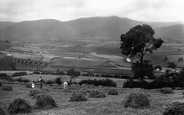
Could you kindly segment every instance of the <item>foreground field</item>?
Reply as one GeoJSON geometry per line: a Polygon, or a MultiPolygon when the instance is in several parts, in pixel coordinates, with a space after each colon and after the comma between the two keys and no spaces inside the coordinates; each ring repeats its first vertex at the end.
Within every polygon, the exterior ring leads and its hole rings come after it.
{"type": "MultiPolygon", "coordinates": [[[[161,115],[164,110],[165,106],[173,102],[177,101],[184,102],[183,97],[182,90],[176,90],[175,89],[174,94],[162,94],[157,90],[149,90],[126,88],[116,88],[119,94],[119,95],[114,96],[110,95],[109,96],[107,92],[113,87],[91,86],[87,85],[79,86],[70,86],[68,90],[64,90],[61,85],[53,84],[53,86],[48,85],[44,85],[42,90],[53,97],[59,107],[54,109],[40,110],[33,110],[32,113],[26,114],[29,115],[161,115]],[[123,107],[123,102],[126,96],[133,91],[139,91],[146,92],[149,96],[150,104],[151,106],[147,108],[139,109],[127,108],[123,107]],[[91,90],[96,89],[97,89],[101,90],[106,93],[106,97],[104,98],[92,98],[88,97],[88,101],[84,102],[69,102],[69,100],[73,92],[76,91],[81,90],[87,92],[87,96],[91,90]]],[[[4,84],[6,85],[10,85],[13,87],[13,91],[7,92],[9,91],[0,91],[0,104],[5,110],[13,100],[17,98],[21,98],[25,99],[29,101],[31,105],[34,105],[35,101],[34,97],[29,96],[31,88],[27,88],[25,83],[16,83],[12,84],[4,84]]],[[[39,84],[37,84],[35,89],[39,89],[39,84]]],[[[121,82],[123,81],[118,81],[121,82]]]]}

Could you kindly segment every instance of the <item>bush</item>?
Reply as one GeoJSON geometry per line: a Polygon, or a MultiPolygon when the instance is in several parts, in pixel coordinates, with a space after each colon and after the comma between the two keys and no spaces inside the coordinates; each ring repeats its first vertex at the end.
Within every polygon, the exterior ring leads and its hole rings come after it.
{"type": "Polygon", "coordinates": [[[166,88],[162,88],[160,91],[161,93],[166,94],[173,94],[174,93],[173,89],[169,87],[164,87],[166,88]]]}
{"type": "Polygon", "coordinates": [[[49,80],[44,83],[46,84],[51,84],[55,83],[51,80],[49,80]]]}
{"type": "Polygon", "coordinates": [[[74,92],[70,98],[70,100],[68,101],[74,102],[78,101],[76,102],[81,101],[87,101],[87,99],[84,92],[74,92]]]}
{"type": "Polygon", "coordinates": [[[123,105],[124,103],[124,107],[141,108],[144,107],[149,107],[150,105],[150,103],[148,97],[143,93],[137,92],[133,92],[129,94],[125,99],[123,105]]]}
{"type": "Polygon", "coordinates": [[[89,97],[96,98],[103,98],[107,96],[102,92],[103,91],[98,90],[92,90],[89,95],[89,97]]]}
{"type": "Polygon", "coordinates": [[[39,93],[39,91],[37,90],[30,90],[30,96],[32,96],[36,97],[39,93]]]}
{"type": "Polygon", "coordinates": [[[118,95],[118,91],[116,89],[112,89],[110,90],[109,90],[108,94],[111,95],[118,95]]]}
{"type": "Polygon", "coordinates": [[[0,107],[0,115],[6,115],[5,111],[0,107]]]}
{"type": "Polygon", "coordinates": [[[57,77],[55,81],[58,85],[61,85],[62,83],[61,78],[59,77],[57,77]]]}
{"type": "Polygon", "coordinates": [[[162,114],[163,115],[184,115],[184,103],[175,102],[171,104],[166,107],[162,114]]]}
{"type": "Polygon", "coordinates": [[[34,71],[33,74],[40,74],[42,73],[38,71],[34,71]]]}
{"type": "Polygon", "coordinates": [[[18,98],[16,99],[10,104],[8,108],[8,112],[11,114],[26,113],[30,113],[32,110],[31,105],[29,104],[30,103],[25,100],[20,98],[18,98]]]}
{"type": "Polygon", "coordinates": [[[23,76],[28,74],[25,72],[17,72],[13,74],[12,77],[23,76]]]}
{"type": "Polygon", "coordinates": [[[2,88],[3,91],[12,91],[13,89],[13,87],[9,85],[3,85],[2,88]]]}
{"type": "Polygon", "coordinates": [[[79,85],[86,84],[92,84],[96,86],[101,86],[99,85],[104,86],[108,86],[117,87],[117,85],[113,80],[107,79],[103,79],[95,80],[97,79],[92,80],[88,79],[89,80],[83,80],[78,83],[79,85]]]}
{"type": "Polygon", "coordinates": [[[2,79],[10,81],[14,81],[14,79],[6,74],[7,73],[0,73],[0,79],[2,79]]]}
{"type": "Polygon", "coordinates": [[[182,90],[182,88],[180,87],[176,87],[175,90],[182,90]]]}
{"type": "Polygon", "coordinates": [[[0,86],[2,86],[2,82],[0,80],[0,86]]]}
{"type": "Polygon", "coordinates": [[[20,77],[20,78],[15,79],[15,81],[23,82],[27,83],[31,81],[28,79],[24,79],[20,77]]]}
{"type": "Polygon", "coordinates": [[[34,106],[35,109],[47,109],[57,107],[57,105],[55,101],[50,95],[42,94],[38,94],[36,97],[36,102],[34,106]]]}

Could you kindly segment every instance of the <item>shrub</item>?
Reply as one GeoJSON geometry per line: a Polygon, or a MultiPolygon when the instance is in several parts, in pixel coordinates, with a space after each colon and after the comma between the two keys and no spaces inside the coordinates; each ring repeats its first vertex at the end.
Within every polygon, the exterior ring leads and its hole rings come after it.
{"type": "Polygon", "coordinates": [[[29,102],[26,101],[26,100],[19,98],[16,99],[10,104],[8,108],[8,112],[11,114],[25,113],[29,113],[33,110],[32,109],[30,105],[29,102]]]}
{"type": "Polygon", "coordinates": [[[162,114],[163,115],[184,115],[184,103],[175,102],[171,104],[166,107],[162,114]]]}
{"type": "Polygon", "coordinates": [[[12,91],[13,89],[13,87],[9,85],[3,85],[2,88],[3,91],[12,91]]]}
{"type": "Polygon", "coordinates": [[[0,80],[0,86],[2,86],[2,82],[0,80]]]}
{"type": "Polygon", "coordinates": [[[15,81],[23,82],[27,83],[31,81],[28,79],[24,79],[20,77],[20,78],[15,79],[15,81]]]}
{"type": "Polygon", "coordinates": [[[87,101],[87,99],[84,92],[74,92],[70,98],[70,100],[68,101],[74,102],[78,101],[76,102],[81,101],[87,101]]]}
{"type": "Polygon", "coordinates": [[[12,77],[23,76],[28,74],[25,72],[17,72],[13,74],[12,77]]]}
{"type": "Polygon", "coordinates": [[[141,82],[139,81],[128,80],[124,82],[123,87],[124,88],[143,88],[141,87],[145,88],[149,88],[147,89],[154,87],[152,85],[148,85],[150,84],[146,81],[141,82]]]}
{"type": "Polygon", "coordinates": [[[89,80],[83,80],[78,83],[79,85],[86,84],[92,84],[96,86],[100,86],[98,85],[104,86],[108,86],[117,87],[117,85],[113,80],[107,79],[103,79],[95,80],[97,79],[92,80],[88,79],[89,80]]]}
{"type": "Polygon", "coordinates": [[[35,90],[30,90],[30,96],[32,96],[36,97],[39,93],[39,91],[34,89],[35,90]]]}
{"type": "Polygon", "coordinates": [[[169,87],[164,87],[166,88],[162,88],[160,91],[161,93],[166,94],[173,94],[174,93],[173,89],[169,87]]]}
{"type": "Polygon", "coordinates": [[[124,103],[124,107],[141,108],[144,107],[149,107],[150,105],[149,99],[148,98],[144,93],[138,92],[131,92],[125,99],[123,105],[124,103]]]}
{"type": "Polygon", "coordinates": [[[176,87],[175,90],[182,90],[182,88],[180,87],[176,87]]]}
{"type": "Polygon", "coordinates": [[[6,74],[7,73],[0,73],[0,79],[4,79],[10,81],[14,81],[14,79],[6,74]]]}
{"type": "Polygon", "coordinates": [[[42,73],[38,71],[34,71],[33,74],[40,74],[42,73]]]}
{"type": "Polygon", "coordinates": [[[38,94],[36,97],[36,102],[34,106],[34,108],[39,109],[47,109],[57,107],[57,105],[55,101],[50,95],[42,94],[38,94]]]}
{"type": "Polygon", "coordinates": [[[51,80],[49,80],[44,83],[46,84],[51,84],[55,83],[51,80]]]}
{"type": "Polygon", "coordinates": [[[93,90],[89,93],[89,97],[96,98],[103,98],[107,96],[102,92],[103,91],[98,90],[93,90]]]}
{"type": "Polygon", "coordinates": [[[109,90],[108,94],[111,95],[118,95],[118,91],[116,89],[112,89],[110,90],[109,90]]]}
{"type": "Polygon", "coordinates": [[[58,85],[61,85],[62,83],[61,78],[59,77],[57,77],[55,81],[58,85]]]}
{"type": "Polygon", "coordinates": [[[0,107],[0,115],[6,115],[5,111],[0,107]]]}

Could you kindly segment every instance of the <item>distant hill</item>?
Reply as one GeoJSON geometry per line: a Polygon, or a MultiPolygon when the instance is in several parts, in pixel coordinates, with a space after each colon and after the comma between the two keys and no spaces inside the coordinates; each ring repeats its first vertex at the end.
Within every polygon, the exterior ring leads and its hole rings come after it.
{"type": "Polygon", "coordinates": [[[1,31],[14,24],[14,22],[0,22],[0,31],[1,31]]]}
{"type": "Polygon", "coordinates": [[[155,29],[155,34],[156,32],[155,36],[158,36],[164,39],[165,38],[166,39],[170,39],[179,41],[183,41],[184,43],[184,25],[182,24],[179,24],[170,26],[164,27],[162,27],[155,29]]]}
{"type": "MultiPolygon", "coordinates": [[[[137,21],[126,18],[121,18],[114,16],[110,17],[98,17],[82,18],[70,21],[62,22],[57,20],[51,19],[44,20],[30,21],[26,21],[14,23],[12,23],[7,26],[2,26],[0,29],[0,39],[2,40],[19,41],[28,41],[43,40],[51,38],[64,39],[75,39],[79,38],[84,39],[102,39],[115,40],[119,41],[120,39],[120,35],[127,32],[130,28],[136,25],[140,24],[144,24],[144,22],[137,21]]],[[[183,32],[181,29],[184,27],[180,24],[181,26],[178,25],[178,22],[170,23],[155,22],[151,23],[147,23],[149,24],[154,28],[157,36],[160,37],[166,38],[170,37],[170,38],[179,40],[184,41],[183,37],[183,32]]],[[[1,26],[4,22],[1,22],[0,25],[1,26]]]]}

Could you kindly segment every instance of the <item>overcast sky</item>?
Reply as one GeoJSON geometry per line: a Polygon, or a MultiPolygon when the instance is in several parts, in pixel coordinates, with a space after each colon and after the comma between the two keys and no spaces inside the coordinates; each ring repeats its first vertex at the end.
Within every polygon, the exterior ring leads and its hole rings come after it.
{"type": "Polygon", "coordinates": [[[83,17],[106,16],[114,16],[125,17],[136,20],[143,21],[183,21],[184,23],[184,0],[0,0],[0,21],[20,21],[27,20],[50,19],[57,19],[63,21],[71,20],[83,17]]]}

